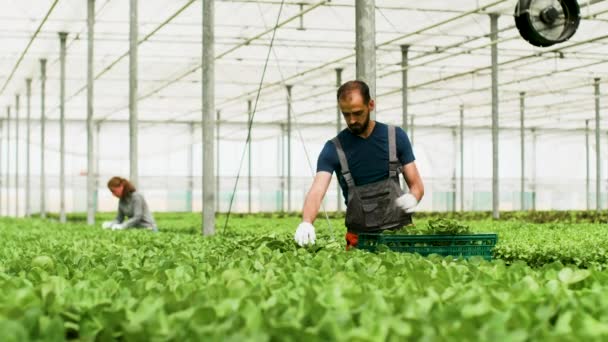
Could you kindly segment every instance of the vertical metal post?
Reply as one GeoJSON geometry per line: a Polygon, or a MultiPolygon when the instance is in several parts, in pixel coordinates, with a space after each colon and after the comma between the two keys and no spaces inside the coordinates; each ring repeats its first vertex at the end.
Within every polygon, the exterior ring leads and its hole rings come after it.
{"type": "MultiPolygon", "coordinates": [[[[370,89],[370,94],[372,99],[376,99],[376,53],[375,34],[376,30],[375,23],[375,0],[355,0],[356,21],[356,78],[367,83],[370,89]]],[[[376,110],[370,114],[372,120],[376,120],[376,110]]]]}
{"type": "Polygon", "coordinates": [[[291,207],[291,199],[292,195],[291,190],[291,184],[292,180],[291,175],[291,93],[292,85],[287,85],[287,104],[288,102],[287,111],[287,211],[291,212],[292,208],[291,207]]]}
{"type": "Polygon", "coordinates": [[[220,210],[220,199],[221,201],[220,192],[220,159],[221,161],[220,154],[220,120],[221,114],[220,110],[217,110],[216,115],[216,154],[216,207],[216,211],[219,212],[220,210]]]}
{"type": "Polygon", "coordinates": [[[65,74],[66,52],[66,45],[67,33],[63,32],[59,32],[60,42],[60,223],[66,223],[65,195],[65,74]]]}
{"type": "Polygon", "coordinates": [[[460,132],[459,136],[460,140],[460,154],[459,152],[460,160],[460,212],[464,211],[464,107],[462,104],[460,107],[460,132]]]}
{"type": "Polygon", "coordinates": [[[600,187],[601,179],[601,172],[600,135],[600,91],[599,86],[600,78],[594,78],[595,104],[595,119],[596,129],[595,133],[596,147],[596,210],[598,213],[601,209],[601,185],[600,187]]]}
{"type": "Polygon", "coordinates": [[[138,0],[130,0],[130,30],[129,41],[130,45],[129,54],[129,115],[130,143],[130,182],[138,187],[138,127],[137,123],[138,117],[138,106],[137,102],[138,86],[138,0]]]}
{"type": "MultiPolygon", "coordinates": [[[[408,130],[408,68],[408,64],[409,66],[408,57],[409,45],[401,45],[402,59],[401,65],[402,69],[402,127],[405,132],[409,131],[408,130]]],[[[407,182],[406,184],[405,180],[402,185],[404,192],[408,192],[407,182]]]]}
{"type": "Polygon", "coordinates": [[[94,207],[96,213],[99,209],[99,202],[98,198],[99,190],[100,168],[99,170],[100,162],[100,137],[101,123],[99,120],[95,125],[96,132],[95,135],[95,163],[94,168],[95,176],[94,181],[95,179],[94,188],[94,207]]]}
{"type": "Polygon", "coordinates": [[[96,191],[95,184],[95,166],[94,153],[95,149],[94,134],[94,124],[93,120],[94,112],[94,37],[95,11],[95,0],[87,0],[87,26],[88,30],[87,41],[87,119],[86,123],[87,131],[87,225],[94,225],[95,221],[95,195],[96,191]]]}
{"type": "MultiPolygon", "coordinates": [[[[341,132],[342,113],[338,102],[336,105],[336,136],[341,132]]],[[[337,180],[337,173],[336,175],[336,186],[337,194],[336,192],[337,206],[337,211],[340,212],[342,211],[342,197],[340,184],[337,180]]],[[[339,89],[342,83],[342,74],[343,68],[336,68],[336,89],[339,89]]]]}
{"type": "Polygon", "coordinates": [[[41,142],[40,146],[41,152],[40,158],[41,156],[40,166],[41,170],[40,175],[40,217],[44,219],[46,216],[46,189],[45,158],[45,123],[46,119],[45,112],[46,82],[46,67],[47,59],[40,59],[41,71],[41,101],[40,136],[41,142]]]}
{"type": "Polygon", "coordinates": [[[194,169],[193,165],[195,137],[195,127],[193,122],[189,123],[190,135],[190,142],[188,152],[188,162],[187,160],[188,168],[188,183],[187,200],[186,207],[189,212],[193,212],[193,192],[194,184],[193,180],[194,176],[194,169]]]}
{"type": "Polygon", "coordinates": [[[453,162],[452,185],[452,196],[451,210],[452,212],[456,212],[457,188],[457,152],[456,154],[457,146],[457,142],[458,136],[457,131],[455,126],[452,131],[453,139],[453,148],[454,152],[453,155],[454,157],[453,162]]]}
{"type": "MultiPolygon", "coordinates": [[[[304,25],[304,20],[303,15],[300,15],[299,20],[299,27],[296,29],[301,30],[305,30],[304,25]]],[[[304,4],[302,3],[299,4],[300,12],[303,12],[304,10],[304,4]]]]}
{"type": "Polygon", "coordinates": [[[401,65],[402,71],[402,127],[405,132],[409,131],[408,130],[408,66],[409,62],[408,61],[408,57],[409,45],[401,45],[402,59],[401,65]]]}
{"type": "Polygon", "coordinates": [[[214,82],[215,78],[214,71],[215,64],[214,41],[214,1],[203,1],[202,11],[203,17],[202,33],[203,37],[202,52],[202,123],[203,149],[203,232],[204,235],[211,235],[215,233],[215,216],[214,157],[214,146],[215,106],[214,99],[215,95],[214,82]]]}
{"type": "Polygon", "coordinates": [[[26,139],[26,173],[25,196],[25,216],[30,218],[31,214],[31,187],[30,178],[31,174],[30,165],[30,159],[31,125],[31,87],[32,79],[28,78],[26,81],[26,98],[27,104],[26,139]]]}
{"type": "Polygon", "coordinates": [[[4,199],[3,198],[3,191],[4,185],[3,176],[2,159],[4,155],[2,147],[2,143],[4,138],[4,120],[0,119],[0,216],[2,216],[4,199]]]}
{"type": "Polygon", "coordinates": [[[20,116],[19,118],[20,106],[20,96],[16,94],[15,99],[15,176],[14,174],[15,182],[15,217],[19,217],[19,166],[19,124],[20,116]]]}
{"type": "Polygon", "coordinates": [[[491,30],[491,51],[492,71],[491,75],[492,79],[492,85],[491,89],[492,97],[492,202],[493,218],[498,220],[499,216],[499,160],[498,156],[499,150],[498,145],[499,141],[498,136],[499,132],[498,123],[498,51],[498,14],[490,14],[491,30]]]}
{"type": "Polygon", "coordinates": [[[524,123],[525,105],[525,92],[520,92],[520,164],[521,168],[520,179],[520,210],[525,210],[525,127],[524,123]]]}
{"type": "Polygon", "coordinates": [[[286,133],[286,128],[285,124],[281,124],[281,141],[280,145],[281,149],[280,158],[281,175],[280,179],[280,188],[281,186],[280,192],[281,196],[280,197],[280,211],[283,212],[285,211],[285,180],[286,180],[285,153],[286,147],[285,149],[286,133]]]}
{"type": "Polygon", "coordinates": [[[277,178],[279,181],[279,191],[276,192],[275,203],[276,204],[275,211],[282,211],[282,149],[283,135],[282,124],[279,124],[280,132],[279,136],[277,137],[276,148],[277,146],[276,154],[277,152],[276,167],[277,167],[276,172],[277,178]]]}
{"type": "Polygon", "coordinates": [[[536,172],[537,166],[537,138],[536,129],[532,127],[531,132],[532,132],[533,144],[532,149],[533,147],[532,170],[532,181],[533,185],[532,190],[532,211],[536,211],[537,184],[536,172]]]}
{"type": "Polygon", "coordinates": [[[410,132],[409,136],[412,147],[414,146],[414,115],[410,115],[410,127],[409,125],[410,132]]]}
{"type": "MultiPolygon", "coordinates": [[[[248,145],[248,213],[252,213],[252,138],[250,134],[248,145]]],[[[252,127],[252,100],[247,100],[248,120],[248,124],[252,127]]]]}
{"type": "Polygon", "coordinates": [[[585,143],[586,165],[586,210],[590,210],[590,169],[589,136],[589,119],[585,120],[585,143]]]}
{"type": "Polygon", "coordinates": [[[7,172],[6,177],[7,181],[6,182],[7,186],[6,201],[7,212],[7,216],[10,216],[11,210],[10,212],[11,197],[10,199],[11,193],[11,187],[10,182],[11,184],[10,173],[10,152],[11,150],[10,145],[11,133],[10,129],[11,115],[11,107],[7,105],[7,140],[6,138],[7,144],[7,154],[6,152],[7,157],[6,168],[7,172]]]}

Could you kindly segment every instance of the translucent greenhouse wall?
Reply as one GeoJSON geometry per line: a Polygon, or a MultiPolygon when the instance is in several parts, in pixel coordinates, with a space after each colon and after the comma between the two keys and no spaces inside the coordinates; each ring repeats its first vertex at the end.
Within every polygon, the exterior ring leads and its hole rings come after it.
{"type": "MultiPolygon", "coordinates": [[[[145,195],[153,211],[201,211],[201,130],[197,126],[192,136],[190,124],[140,124],[140,189],[145,195]],[[190,191],[190,153],[192,153],[193,191],[190,191]]],[[[288,208],[286,175],[286,138],[281,136],[281,127],[266,126],[253,128],[251,212],[286,211],[299,211],[313,176],[318,154],[326,141],[335,135],[335,127],[293,127],[292,146],[292,181],[291,208],[288,208]]],[[[536,153],[532,132],[526,129],[526,168],[525,209],[532,209],[534,193],[536,210],[587,209],[585,131],[536,131],[536,153]]],[[[419,170],[425,184],[426,193],[419,207],[423,211],[443,211],[460,210],[460,176],[458,136],[454,136],[453,129],[414,127],[414,150],[419,170]]],[[[464,211],[491,210],[491,137],[488,129],[465,129],[464,146],[464,211]]],[[[219,190],[219,212],[226,212],[229,207],[241,158],[244,157],[232,210],[236,212],[249,212],[248,192],[247,155],[243,155],[246,135],[244,127],[229,125],[220,129],[219,190]]],[[[128,177],[128,125],[119,123],[102,123],[99,132],[99,168],[98,207],[100,211],[115,211],[118,202],[104,186],[113,175],[128,177]]],[[[85,134],[84,123],[69,123],[66,128],[66,175],[66,204],[68,212],[86,212],[86,145],[82,143],[85,134]]],[[[500,133],[500,210],[520,210],[520,159],[519,130],[509,129],[500,133]]],[[[59,211],[59,181],[58,124],[54,121],[47,123],[46,165],[47,175],[47,212],[59,211]]],[[[32,125],[31,169],[32,211],[38,213],[40,206],[40,164],[39,127],[37,123],[32,125]]],[[[20,137],[19,213],[23,216],[25,199],[25,139],[20,137]]],[[[593,131],[590,131],[590,161],[589,208],[595,209],[595,151],[593,131]]],[[[601,208],[607,205],[607,149],[602,149],[601,208]]],[[[325,210],[334,211],[338,205],[334,178],[325,199],[325,210]]],[[[11,144],[11,196],[14,196],[14,132],[11,144]]],[[[2,140],[3,185],[6,185],[6,138],[2,140]]],[[[6,210],[6,188],[2,189],[3,215],[6,210]]],[[[602,134],[602,144],[606,143],[606,134],[602,134]]],[[[11,201],[11,216],[14,212],[14,205],[11,201]]]]}

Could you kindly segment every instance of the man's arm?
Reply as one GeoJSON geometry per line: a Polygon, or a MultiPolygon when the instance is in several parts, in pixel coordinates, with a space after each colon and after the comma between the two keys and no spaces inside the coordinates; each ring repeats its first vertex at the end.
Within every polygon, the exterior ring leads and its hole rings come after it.
{"type": "Polygon", "coordinates": [[[424,186],[421,178],[416,166],[415,162],[411,162],[402,166],[402,172],[411,194],[415,197],[417,201],[421,200],[424,194],[424,186]]]}
{"type": "Polygon", "coordinates": [[[303,208],[303,222],[307,222],[312,224],[316,218],[323,199],[325,195],[329,185],[331,181],[332,174],[328,172],[323,171],[319,171],[316,175],[309,191],[306,197],[303,208]]]}

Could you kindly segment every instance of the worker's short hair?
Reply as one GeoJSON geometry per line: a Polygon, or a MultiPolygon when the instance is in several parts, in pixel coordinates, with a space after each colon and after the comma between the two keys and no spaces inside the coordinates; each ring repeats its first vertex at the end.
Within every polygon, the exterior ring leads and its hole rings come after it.
{"type": "Polygon", "coordinates": [[[345,98],[346,95],[355,90],[359,91],[364,100],[364,104],[368,104],[371,98],[370,93],[369,86],[365,82],[358,80],[353,80],[345,83],[340,86],[337,92],[337,100],[339,101],[345,98]]]}

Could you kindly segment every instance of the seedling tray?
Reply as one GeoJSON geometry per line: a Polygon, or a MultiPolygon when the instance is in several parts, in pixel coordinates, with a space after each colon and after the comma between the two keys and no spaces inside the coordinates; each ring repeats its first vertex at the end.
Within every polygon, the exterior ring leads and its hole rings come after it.
{"type": "Polygon", "coordinates": [[[450,256],[468,258],[474,256],[480,256],[487,260],[492,260],[492,250],[496,244],[498,238],[496,234],[492,233],[480,234],[454,235],[397,235],[381,234],[359,233],[358,238],[357,248],[374,252],[378,251],[378,247],[383,245],[393,251],[400,252],[417,253],[423,256],[434,254],[445,256],[450,256]]]}

